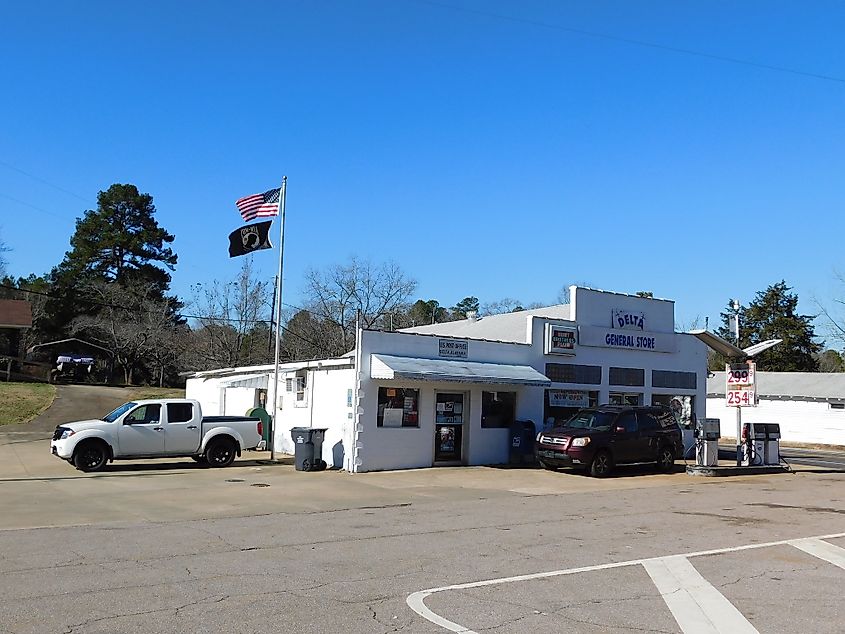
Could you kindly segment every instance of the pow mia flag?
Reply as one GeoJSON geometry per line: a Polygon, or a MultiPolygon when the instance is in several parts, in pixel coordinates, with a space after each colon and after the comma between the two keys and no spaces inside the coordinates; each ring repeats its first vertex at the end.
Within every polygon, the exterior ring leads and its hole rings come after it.
{"type": "Polygon", "coordinates": [[[258,250],[269,249],[273,248],[269,238],[269,231],[272,221],[264,221],[262,222],[246,225],[232,232],[229,236],[229,257],[235,257],[245,255],[258,250]]]}

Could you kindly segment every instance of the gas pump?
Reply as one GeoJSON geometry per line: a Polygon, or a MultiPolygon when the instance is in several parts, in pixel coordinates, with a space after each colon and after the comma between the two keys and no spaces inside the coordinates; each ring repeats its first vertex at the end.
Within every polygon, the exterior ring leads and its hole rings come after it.
{"type": "Polygon", "coordinates": [[[779,424],[770,423],[765,425],[766,437],[765,441],[764,460],[764,465],[780,465],[780,460],[779,449],[780,429],[779,424]]]}
{"type": "Polygon", "coordinates": [[[697,419],[694,432],[696,452],[696,464],[699,466],[718,466],[718,441],[720,437],[720,419],[712,418],[697,419]]]}
{"type": "Polygon", "coordinates": [[[741,466],[756,466],[763,465],[765,456],[767,435],[765,424],[744,423],[742,427],[741,442],[741,466]]]}

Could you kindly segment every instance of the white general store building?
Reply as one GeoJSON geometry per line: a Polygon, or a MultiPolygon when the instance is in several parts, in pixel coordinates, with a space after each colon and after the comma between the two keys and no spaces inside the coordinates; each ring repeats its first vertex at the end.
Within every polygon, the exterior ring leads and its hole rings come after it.
{"type": "Polygon", "coordinates": [[[451,465],[505,464],[509,457],[509,428],[512,420],[533,420],[538,431],[545,424],[565,418],[581,407],[600,404],[663,404],[672,406],[683,424],[704,416],[706,388],[706,346],[694,336],[674,332],[674,302],[572,286],[568,304],[480,318],[416,327],[397,332],[358,330],[355,350],[340,358],[280,365],[279,396],[273,394],[272,366],[194,375],[188,382],[187,396],[202,401],[213,397],[220,413],[243,413],[228,409],[228,390],[237,390],[238,406],[258,401],[266,394],[267,404],[276,404],[275,450],[290,454],[294,450],[291,427],[327,427],[322,457],[331,466],[353,472],[451,465]]]}

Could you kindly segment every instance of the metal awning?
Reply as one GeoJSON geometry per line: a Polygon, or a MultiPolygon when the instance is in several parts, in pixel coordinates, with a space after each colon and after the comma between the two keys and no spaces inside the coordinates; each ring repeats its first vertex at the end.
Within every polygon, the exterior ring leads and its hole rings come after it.
{"type": "Polygon", "coordinates": [[[263,374],[261,375],[257,375],[236,377],[222,382],[218,385],[221,387],[228,388],[247,388],[268,389],[269,375],[263,374]]]}
{"type": "Polygon", "coordinates": [[[539,386],[550,386],[552,381],[531,366],[463,361],[402,357],[379,354],[372,354],[370,376],[374,379],[410,379],[424,381],[539,386]]]}
{"type": "Polygon", "coordinates": [[[727,358],[744,359],[748,356],[746,352],[723,338],[707,330],[693,330],[688,333],[695,336],[713,350],[727,358]]]}
{"type": "Polygon", "coordinates": [[[754,356],[782,342],[782,339],[771,339],[755,344],[743,349],[741,349],[723,338],[713,333],[706,330],[694,330],[687,333],[695,336],[715,351],[726,357],[741,360],[754,356]]]}

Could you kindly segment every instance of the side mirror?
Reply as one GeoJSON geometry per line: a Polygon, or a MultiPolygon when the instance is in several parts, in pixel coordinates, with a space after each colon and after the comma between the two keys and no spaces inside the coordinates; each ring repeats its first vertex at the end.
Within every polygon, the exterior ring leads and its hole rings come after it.
{"type": "Polygon", "coordinates": [[[615,433],[624,433],[626,432],[626,428],[624,426],[618,425],[614,428],[615,433]]]}

